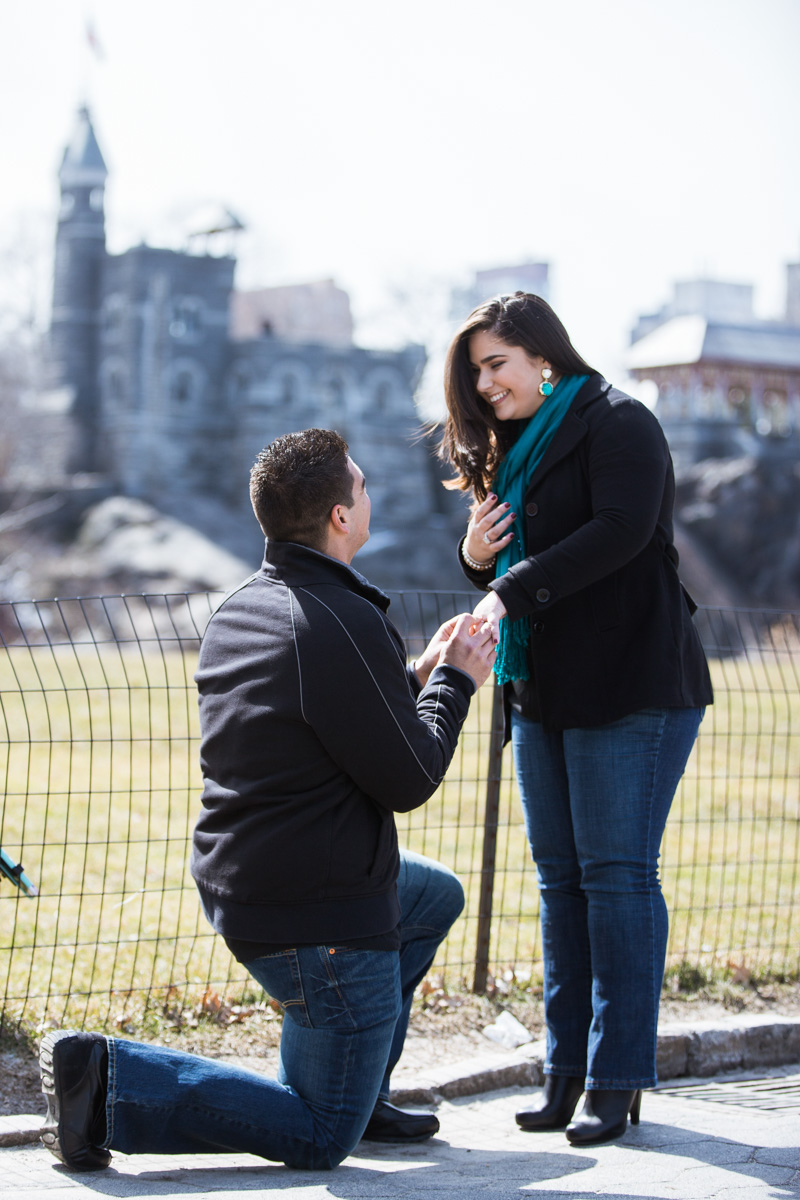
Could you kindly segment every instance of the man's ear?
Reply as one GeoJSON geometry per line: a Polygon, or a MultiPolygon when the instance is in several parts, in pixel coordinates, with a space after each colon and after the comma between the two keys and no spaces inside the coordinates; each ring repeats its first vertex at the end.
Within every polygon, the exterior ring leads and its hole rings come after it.
{"type": "Polygon", "coordinates": [[[341,504],[336,504],[331,511],[329,520],[333,531],[338,534],[346,534],[350,532],[349,515],[349,508],[341,504]]]}

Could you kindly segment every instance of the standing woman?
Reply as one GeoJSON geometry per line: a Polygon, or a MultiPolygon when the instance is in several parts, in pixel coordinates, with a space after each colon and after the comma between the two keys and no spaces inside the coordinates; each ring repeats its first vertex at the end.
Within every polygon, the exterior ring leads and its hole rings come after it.
{"type": "Polygon", "coordinates": [[[695,607],[679,582],[672,524],[674,482],[671,458],[659,422],[644,405],[612,387],[578,355],[557,315],[542,298],[519,292],[486,302],[471,313],[449,347],[445,380],[448,412],[440,454],[458,473],[452,485],[473,494],[473,511],[458,553],[469,580],[487,592],[475,610],[499,640],[496,673],[502,686],[526,828],[540,886],[547,1052],[543,1098],[538,1106],[516,1115],[524,1130],[566,1129],[572,1144],[592,1144],[618,1138],[639,1115],[642,1088],[655,1086],[657,1021],[669,923],[658,877],[658,855],[667,815],[712,692],[706,660],[691,619],[695,607]],[[569,1124],[582,1092],[586,1093],[583,1109],[569,1124]]]}

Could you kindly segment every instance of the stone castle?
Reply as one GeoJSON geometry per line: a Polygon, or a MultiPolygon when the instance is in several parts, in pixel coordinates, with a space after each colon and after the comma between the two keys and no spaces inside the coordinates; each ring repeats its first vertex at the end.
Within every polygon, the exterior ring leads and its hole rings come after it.
{"type": "Polygon", "coordinates": [[[372,537],[361,557],[362,569],[385,586],[454,586],[458,576],[451,525],[463,525],[463,501],[443,489],[431,442],[423,438],[413,395],[426,359],[423,347],[413,345],[395,352],[355,347],[347,297],[330,282],[241,293],[234,291],[235,260],[220,226],[205,231],[202,251],[162,249],[142,244],[114,256],[106,248],[104,204],[107,170],[87,109],[83,107],[59,170],[61,201],[57,230],[50,346],[51,392],[62,397],[69,443],[64,452],[64,474],[101,480],[107,491],[143,500],[188,519],[199,506],[207,518],[209,501],[217,505],[214,536],[241,552],[243,542],[233,534],[245,519],[255,554],[260,537],[247,504],[247,477],[257,452],[279,434],[317,424],[339,430],[349,443],[352,455],[366,473],[373,505],[372,537]],[[222,243],[226,252],[209,253],[222,243]]]}
{"type": "MultiPolygon", "coordinates": [[[[59,170],[61,205],[57,228],[50,347],[50,386],[45,393],[48,437],[34,419],[31,448],[47,487],[85,491],[86,501],[112,495],[145,501],[166,515],[178,517],[248,564],[258,562],[262,540],[247,500],[247,476],[258,450],[281,433],[317,424],[340,430],[367,476],[373,504],[372,537],[358,558],[361,569],[385,588],[464,588],[454,546],[465,525],[465,498],[444,489],[432,442],[424,437],[413,396],[426,359],[422,346],[384,352],[354,346],[348,297],[330,281],[247,292],[236,290],[233,245],[238,222],[229,213],[208,221],[181,251],[140,244],[114,256],[106,248],[104,207],[107,170],[87,108],[82,108],[59,170]]],[[[786,317],[774,322],[754,318],[751,286],[699,280],[676,284],[674,297],[658,312],[640,317],[626,364],[632,377],[655,384],[656,408],[679,468],[712,459],[783,460],[791,474],[800,448],[800,264],[788,264],[786,317]]],[[[548,296],[548,264],[530,263],[478,273],[473,289],[453,295],[454,313],[460,316],[491,293],[522,288],[548,296]]]]}

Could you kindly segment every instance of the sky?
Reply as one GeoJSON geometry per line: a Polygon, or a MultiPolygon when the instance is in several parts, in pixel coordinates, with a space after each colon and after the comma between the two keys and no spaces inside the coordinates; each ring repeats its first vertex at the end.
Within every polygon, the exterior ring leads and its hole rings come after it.
{"type": "MultiPolygon", "coordinates": [[[[703,276],[754,284],[757,315],[779,318],[785,301],[785,262],[800,260],[800,0],[406,0],[400,5],[371,0],[136,0],[2,0],[0,7],[0,162],[0,250],[39,245],[40,274],[49,280],[59,161],[79,104],[87,100],[110,174],[105,197],[109,248],[116,253],[140,241],[177,245],[192,211],[211,201],[229,206],[247,227],[238,244],[237,286],[250,287],[332,278],[351,295],[358,341],[369,346],[441,341],[450,286],[464,284],[477,269],[532,260],[550,263],[551,300],[582,355],[615,382],[622,382],[628,334],[638,314],[660,308],[677,280],[703,276]],[[101,52],[88,49],[87,21],[101,52]]],[[[46,304],[46,281],[38,289],[38,304],[46,304]]]]}

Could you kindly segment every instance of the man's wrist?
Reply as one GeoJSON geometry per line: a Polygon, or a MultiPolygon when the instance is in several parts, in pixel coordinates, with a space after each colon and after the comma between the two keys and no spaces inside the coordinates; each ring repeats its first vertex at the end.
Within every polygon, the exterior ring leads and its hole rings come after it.
{"type": "Polygon", "coordinates": [[[476,680],[468,670],[450,662],[444,661],[436,664],[432,671],[441,668],[448,668],[457,673],[471,684],[471,693],[476,692],[478,687],[476,680]]]}

